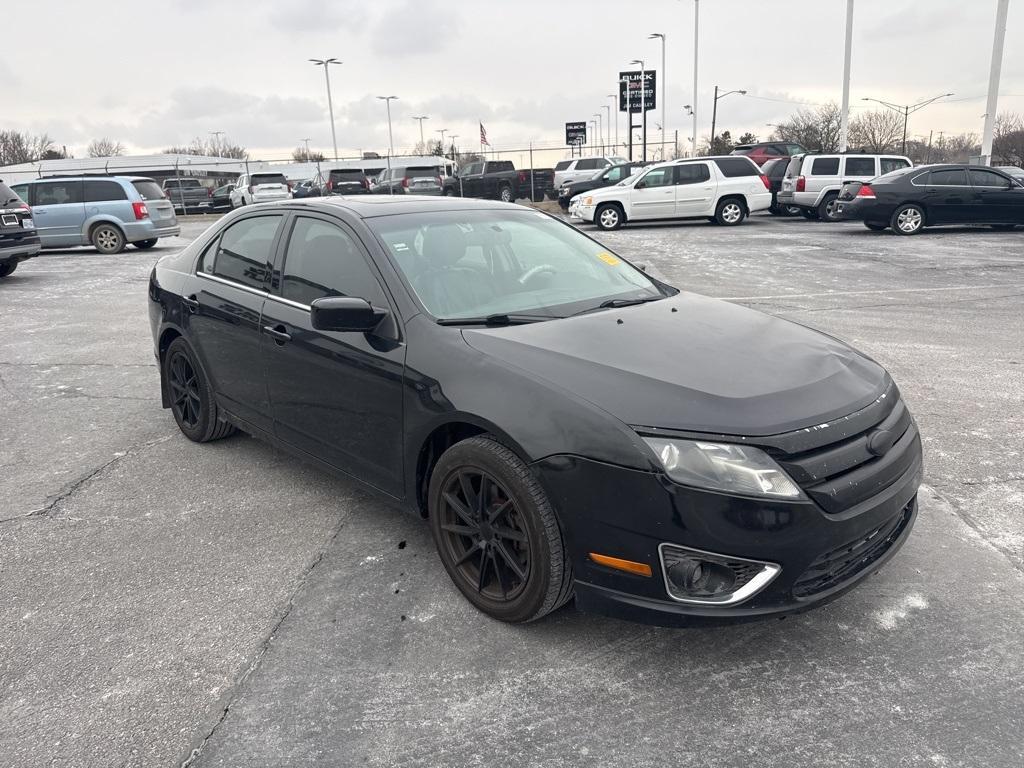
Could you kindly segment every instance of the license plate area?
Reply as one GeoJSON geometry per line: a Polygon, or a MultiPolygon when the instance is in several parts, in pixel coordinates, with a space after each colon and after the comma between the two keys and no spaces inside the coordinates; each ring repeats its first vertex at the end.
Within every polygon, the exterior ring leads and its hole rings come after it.
{"type": "Polygon", "coordinates": [[[16,227],[20,226],[18,217],[14,214],[2,214],[2,224],[5,226],[11,226],[16,227]]]}

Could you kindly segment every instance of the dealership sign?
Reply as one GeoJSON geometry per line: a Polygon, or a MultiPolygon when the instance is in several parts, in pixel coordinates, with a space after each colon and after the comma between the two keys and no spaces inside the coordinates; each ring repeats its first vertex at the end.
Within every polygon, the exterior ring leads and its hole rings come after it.
{"type": "Polygon", "coordinates": [[[642,103],[646,110],[656,109],[656,71],[652,70],[638,71],[619,72],[619,112],[629,112],[640,113],[642,103]]]}
{"type": "Polygon", "coordinates": [[[580,122],[567,122],[565,125],[565,141],[567,145],[581,145],[586,143],[587,125],[585,120],[580,122]]]}

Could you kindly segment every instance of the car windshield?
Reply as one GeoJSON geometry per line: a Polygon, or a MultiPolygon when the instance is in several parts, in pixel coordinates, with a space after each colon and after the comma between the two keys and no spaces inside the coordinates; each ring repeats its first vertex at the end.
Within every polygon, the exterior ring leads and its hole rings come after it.
{"type": "Polygon", "coordinates": [[[531,315],[535,319],[549,319],[597,308],[606,301],[632,302],[656,299],[674,293],[572,227],[536,211],[477,210],[382,216],[366,220],[431,316],[444,320],[478,318],[500,315],[531,315]]]}
{"type": "Polygon", "coordinates": [[[364,176],[363,170],[355,169],[347,170],[343,169],[341,170],[330,170],[330,179],[333,181],[360,181],[364,176]]]}

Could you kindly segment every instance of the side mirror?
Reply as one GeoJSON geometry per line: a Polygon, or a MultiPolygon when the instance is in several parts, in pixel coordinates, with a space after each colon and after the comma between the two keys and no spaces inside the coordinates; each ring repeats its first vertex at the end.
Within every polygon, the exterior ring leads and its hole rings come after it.
{"type": "Polygon", "coordinates": [[[645,186],[647,186],[645,181],[642,180],[637,182],[635,186],[636,189],[642,189],[647,187],[645,186]]]}
{"type": "Polygon", "coordinates": [[[373,332],[388,314],[387,310],[374,308],[365,299],[350,297],[324,297],[314,301],[311,306],[311,322],[314,329],[337,332],[373,332]]]}

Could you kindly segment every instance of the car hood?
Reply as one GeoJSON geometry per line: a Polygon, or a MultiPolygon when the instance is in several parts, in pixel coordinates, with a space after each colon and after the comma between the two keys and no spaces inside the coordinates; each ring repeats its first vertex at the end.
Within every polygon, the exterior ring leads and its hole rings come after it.
{"type": "Polygon", "coordinates": [[[819,425],[862,408],[885,392],[890,380],[884,369],[872,360],[835,339],[806,327],[730,303],[685,292],[649,304],[606,310],[570,318],[502,328],[464,329],[464,339],[475,349],[555,385],[571,396],[581,397],[629,425],[746,436],[768,435],[819,425]]]}

